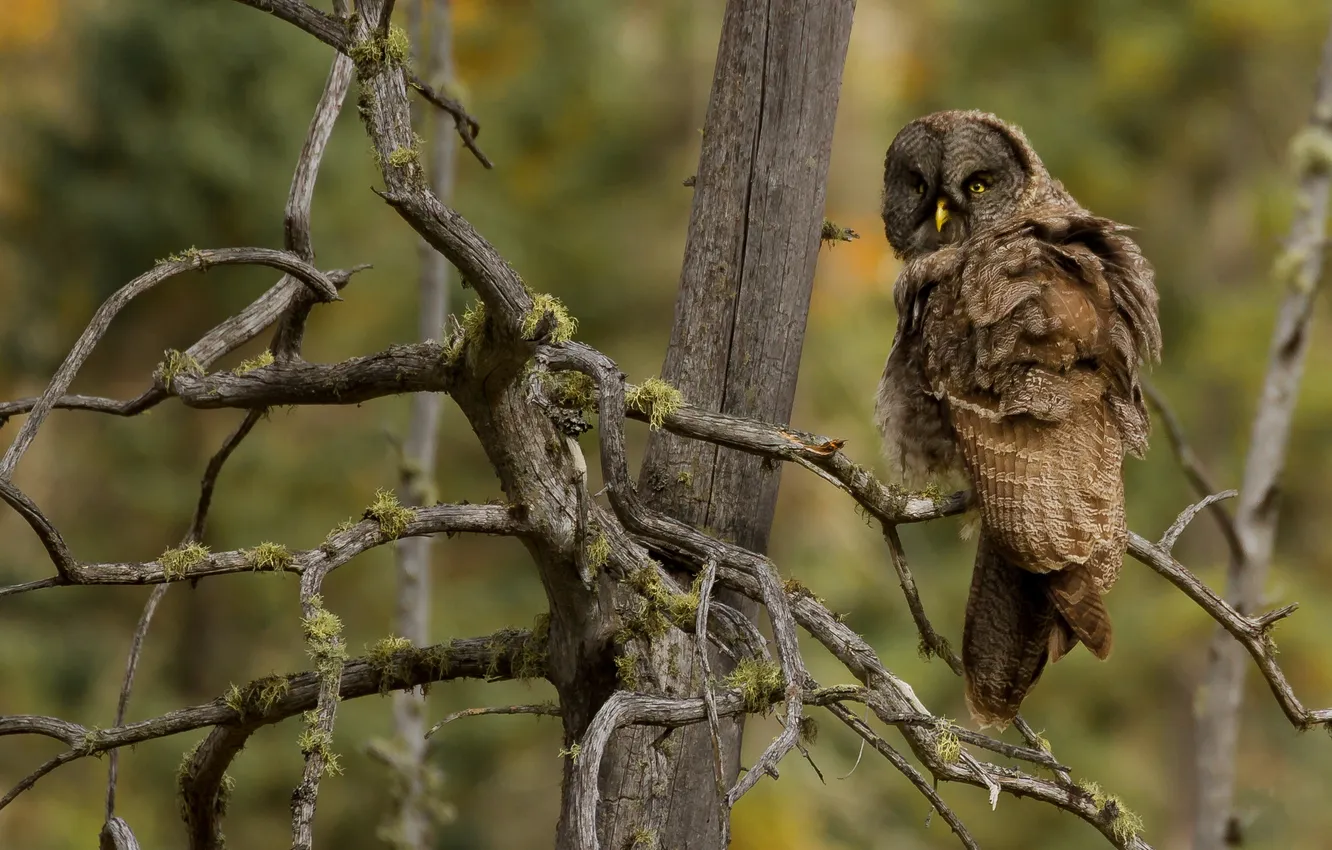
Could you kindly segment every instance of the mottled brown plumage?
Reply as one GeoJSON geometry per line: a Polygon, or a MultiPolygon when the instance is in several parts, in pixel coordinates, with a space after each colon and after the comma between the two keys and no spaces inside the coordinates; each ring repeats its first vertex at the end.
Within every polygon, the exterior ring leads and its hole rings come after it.
{"type": "Polygon", "coordinates": [[[910,485],[960,475],[971,484],[982,525],[964,627],[963,650],[967,700],[974,718],[984,725],[1009,723],[1048,661],[1056,661],[1081,642],[1101,659],[1112,649],[1111,623],[1102,597],[1119,575],[1126,544],[1121,466],[1125,451],[1141,456],[1149,428],[1138,377],[1140,360],[1158,358],[1161,345],[1152,270],[1120,224],[1089,214],[1049,175],[1021,131],[984,112],[942,112],[911,122],[895,139],[885,162],[884,229],[895,252],[905,263],[894,289],[898,329],[879,388],[876,415],[890,458],[910,485]]]}

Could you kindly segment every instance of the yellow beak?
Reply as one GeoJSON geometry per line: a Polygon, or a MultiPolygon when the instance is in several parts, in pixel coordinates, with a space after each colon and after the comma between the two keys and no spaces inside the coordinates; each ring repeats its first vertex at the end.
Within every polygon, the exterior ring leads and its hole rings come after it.
{"type": "Polygon", "coordinates": [[[936,228],[940,232],[949,218],[949,213],[947,207],[947,199],[941,197],[938,200],[935,216],[936,228]]]}

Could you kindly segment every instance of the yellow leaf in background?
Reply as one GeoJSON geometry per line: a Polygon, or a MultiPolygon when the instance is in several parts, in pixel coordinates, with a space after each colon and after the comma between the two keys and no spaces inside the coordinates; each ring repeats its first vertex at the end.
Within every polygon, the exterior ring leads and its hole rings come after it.
{"type": "Polygon", "coordinates": [[[6,0],[0,25],[0,51],[25,48],[45,43],[54,32],[58,16],[58,0],[6,0]]]}

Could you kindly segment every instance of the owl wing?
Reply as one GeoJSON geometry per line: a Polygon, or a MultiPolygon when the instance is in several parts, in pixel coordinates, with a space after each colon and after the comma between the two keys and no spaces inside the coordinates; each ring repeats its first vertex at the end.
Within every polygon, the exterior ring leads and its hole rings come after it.
{"type": "Polygon", "coordinates": [[[1049,575],[1048,591],[1069,630],[1055,629],[1049,649],[1055,660],[1072,646],[1076,635],[1102,658],[1110,649],[1110,623],[1099,596],[1116,578],[1124,549],[1123,492],[1120,470],[1125,447],[1108,399],[1114,379],[1102,361],[1110,352],[1114,312],[1106,280],[1075,249],[1018,246],[1022,263],[982,263],[983,271],[964,280],[958,307],[966,315],[974,347],[969,368],[948,370],[940,386],[962,458],[972,479],[987,539],[1007,558],[1025,570],[1049,575]]]}

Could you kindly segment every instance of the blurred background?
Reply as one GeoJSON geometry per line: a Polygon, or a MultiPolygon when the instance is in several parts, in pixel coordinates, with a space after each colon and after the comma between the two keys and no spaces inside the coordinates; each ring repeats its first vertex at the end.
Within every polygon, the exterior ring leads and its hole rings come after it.
{"type": "MultiPolygon", "coordinates": [[[[1098,0],[1074,5],[1057,0],[859,0],[828,179],[827,215],[864,238],[822,251],[793,423],[847,440],[854,459],[879,464],[870,402],[895,324],[890,290],[897,270],[876,217],[883,151],[904,122],[939,107],[982,107],[1023,126],[1050,169],[1089,208],[1133,225],[1157,272],[1167,353],[1155,375],[1221,486],[1237,484],[1279,294],[1267,271],[1292,211],[1288,141],[1306,117],[1329,6],[1308,0],[1098,0]]],[[[36,394],[100,302],[156,259],[187,246],[281,245],[283,199],[332,54],[287,23],[226,0],[4,0],[0,37],[0,367],[0,398],[36,394]]],[[[634,381],[656,374],[665,348],[691,198],[680,181],[694,173],[723,4],[720,0],[453,0],[460,85],[496,170],[459,157],[456,204],[535,287],[561,296],[581,320],[579,337],[613,355],[634,381]]],[[[1213,623],[1154,573],[1130,560],[1110,602],[1118,639],[1108,664],[1079,651],[1050,671],[1023,708],[1077,777],[1098,781],[1142,816],[1155,847],[1186,847],[1191,803],[1191,707],[1213,623]]],[[[18,482],[52,517],[82,560],[148,560],[179,541],[189,523],[205,462],[242,414],[166,405],[134,420],[56,412],[19,469],[18,482]]],[[[278,410],[253,433],[222,473],[206,543],[224,550],[271,539],[306,549],[397,479],[391,436],[406,433],[407,400],[390,398],[356,407],[278,410]]],[[[143,654],[131,720],[210,699],[257,676],[306,668],[292,578],[240,575],[170,589],[143,654]]],[[[364,135],[349,108],[334,134],[315,195],[313,239],[321,268],[373,262],[333,306],[317,309],[307,335],[306,356],[333,361],[414,337],[417,257],[414,235],[369,190],[377,182],[364,135]]],[[[925,663],[880,536],[840,493],[795,467],[785,473],[772,553],[781,568],[827,598],[936,712],[966,719],[960,683],[941,662],[925,663]]],[[[870,755],[848,778],[858,749],[849,732],[826,716],[814,755],[828,783],[795,758],[736,808],[734,848],[952,848],[956,840],[891,766],[870,755]]],[[[0,599],[0,713],[42,713],[111,726],[128,644],[147,588],[71,588],[0,599]]],[[[1287,472],[1269,603],[1303,606],[1276,630],[1284,670],[1306,704],[1331,704],[1332,525],[1326,521],[1332,454],[1329,310],[1321,304],[1287,472]]],[[[463,720],[441,732],[433,750],[455,818],[439,832],[438,848],[548,847],[558,810],[559,724],[523,716],[463,720]]],[[[1249,848],[1313,847],[1331,828],[1332,741],[1294,733],[1261,682],[1249,676],[1237,801],[1249,848]]],[[[126,398],[142,391],[165,348],[182,348],[272,284],[271,272],[224,269],[173,280],[124,311],[73,389],[126,398]]],[[[460,537],[435,546],[434,640],[531,623],[544,606],[541,588],[521,548],[511,541],[460,537]]],[[[334,740],[347,774],[323,782],[317,828],[322,848],[370,847],[388,794],[384,769],[364,754],[369,742],[392,733],[389,701],[373,697],[343,704],[334,740]]],[[[60,769],[0,815],[0,847],[47,850],[90,846],[101,825],[106,762],[88,759],[60,769]]],[[[296,720],[260,731],[231,769],[237,783],[225,829],[234,847],[284,846],[300,764],[296,720]]],[[[146,848],[182,846],[173,773],[202,732],[141,745],[123,755],[118,809],[146,848]]],[[[988,850],[1102,846],[1091,828],[1046,806],[1006,797],[992,814],[980,790],[950,785],[942,790],[988,850]]],[[[902,532],[934,624],[958,644],[973,549],[952,519],[902,532]]],[[[325,591],[356,652],[389,632],[393,595],[392,551],[384,546],[332,574],[325,591]]],[[[1159,427],[1148,459],[1128,462],[1130,527],[1155,538],[1192,498],[1159,427]]],[[[494,498],[499,486],[463,419],[448,403],[437,475],[443,500],[494,498]]],[[[431,719],[462,707],[550,699],[547,685],[451,683],[430,691],[431,719]]],[[[25,524],[0,511],[0,585],[42,578],[52,569],[25,524]]],[[[1226,556],[1213,523],[1201,516],[1176,552],[1218,590],[1226,556]]],[[[0,785],[8,787],[59,749],[46,738],[0,739],[0,785]]],[[[810,645],[811,671],[826,685],[848,676],[810,645]]],[[[771,718],[751,723],[750,760],[775,727],[771,718]]],[[[472,295],[454,287],[457,313],[472,295]]]]}

